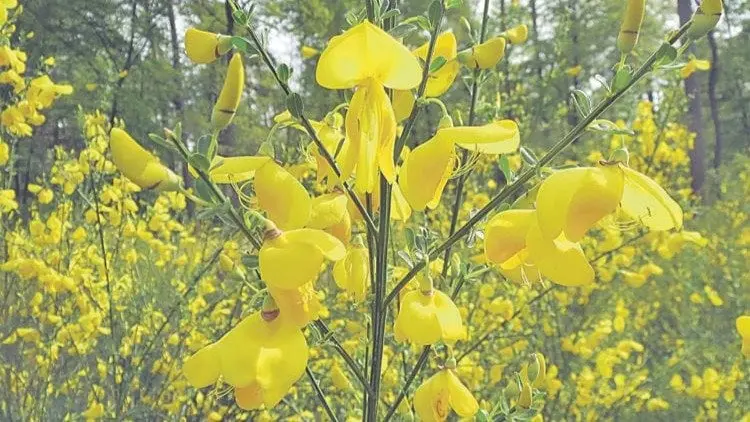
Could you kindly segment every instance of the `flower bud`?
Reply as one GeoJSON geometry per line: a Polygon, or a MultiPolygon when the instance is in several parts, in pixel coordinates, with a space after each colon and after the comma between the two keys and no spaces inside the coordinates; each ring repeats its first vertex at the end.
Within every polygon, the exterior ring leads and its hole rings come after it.
{"type": "Polygon", "coordinates": [[[225,81],[212,113],[211,120],[212,128],[217,132],[222,130],[230,124],[235,114],[240,102],[242,92],[244,88],[245,76],[243,63],[240,53],[235,53],[229,64],[225,81]]]}
{"type": "Polygon", "coordinates": [[[546,380],[546,362],[543,354],[537,352],[535,355],[537,367],[538,367],[538,372],[532,383],[532,387],[540,389],[545,384],[546,380]]]}
{"type": "Polygon", "coordinates": [[[706,35],[715,28],[721,18],[723,11],[723,7],[722,0],[703,0],[694,13],[691,21],[691,25],[687,31],[687,36],[691,39],[697,39],[706,35]]]}
{"type": "Polygon", "coordinates": [[[617,40],[617,47],[623,55],[631,52],[635,46],[637,42],[640,29],[645,13],[645,0],[628,0],[625,11],[625,13],[617,40]]]}
{"type": "Polygon", "coordinates": [[[452,127],[454,126],[453,123],[451,116],[446,114],[442,116],[439,122],[438,127],[440,129],[452,127]]]}
{"type": "Polygon", "coordinates": [[[230,51],[232,47],[230,36],[223,35],[200,30],[190,27],[185,33],[185,46],[186,52],[191,61],[198,64],[204,64],[213,62],[219,57],[230,51]]]}

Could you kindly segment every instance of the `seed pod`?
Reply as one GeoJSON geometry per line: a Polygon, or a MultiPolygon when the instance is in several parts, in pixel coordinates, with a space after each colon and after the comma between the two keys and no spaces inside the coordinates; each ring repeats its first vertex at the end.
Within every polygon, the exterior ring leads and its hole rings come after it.
{"type": "Polygon", "coordinates": [[[692,22],[691,26],[688,28],[687,35],[690,39],[697,39],[706,35],[717,26],[723,12],[723,7],[722,0],[704,0],[695,11],[691,20],[692,22]]]}
{"type": "Polygon", "coordinates": [[[626,7],[625,13],[617,41],[617,47],[623,55],[631,52],[635,46],[637,42],[640,29],[645,13],[645,0],[628,0],[626,7]]]}
{"type": "Polygon", "coordinates": [[[526,409],[530,408],[532,403],[532,390],[530,382],[527,379],[523,381],[519,398],[517,404],[520,407],[526,409]]]}
{"type": "Polygon", "coordinates": [[[245,78],[243,62],[240,53],[235,53],[229,64],[226,77],[221,91],[213,110],[211,118],[212,128],[216,131],[222,130],[230,124],[237,110],[244,87],[245,78]]]}

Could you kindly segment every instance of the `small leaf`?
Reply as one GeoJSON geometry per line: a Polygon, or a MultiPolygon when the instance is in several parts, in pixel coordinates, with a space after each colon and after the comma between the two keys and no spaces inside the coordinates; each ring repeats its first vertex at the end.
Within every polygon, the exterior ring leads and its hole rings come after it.
{"type": "Polygon", "coordinates": [[[504,180],[504,185],[506,185],[513,180],[513,173],[510,167],[510,164],[507,155],[501,155],[499,160],[498,165],[502,173],[504,180]]]}
{"type": "Polygon", "coordinates": [[[442,20],[443,14],[443,7],[442,0],[434,0],[430,5],[428,9],[428,14],[430,23],[432,27],[439,25],[442,20]]]}
{"type": "Polygon", "coordinates": [[[206,157],[211,161],[212,161],[216,153],[217,147],[215,138],[211,136],[207,135],[202,135],[198,140],[196,146],[196,152],[206,157]]]}
{"type": "Polygon", "coordinates": [[[657,69],[663,66],[672,63],[676,59],[678,55],[678,51],[671,44],[664,42],[656,53],[656,58],[653,65],[653,69],[657,69]]]}
{"type": "Polygon", "coordinates": [[[302,116],[304,112],[304,108],[301,96],[298,94],[293,92],[287,96],[286,104],[287,102],[287,108],[290,112],[292,116],[298,119],[302,116]]]}
{"type": "Polygon", "coordinates": [[[189,164],[195,168],[204,172],[208,171],[210,167],[210,160],[206,156],[199,153],[194,153],[189,158],[189,164]]]}
{"type": "Polygon", "coordinates": [[[383,21],[387,20],[391,18],[395,18],[401,14],[400,10],[396,8],[397,9],[391,9],[384,13],[381,17],[383,21]]]}
{"type": "Polygon", "coordinates": [[[255,48],[249,40],[243,37],[237,36],[232,36],[231,41],[231,45],[239,51],[247,54],[251,54],[256,52],[255,48]]]}
{"type": "Polygon", "coordinates": [[[632,79],[632,71],[630,67],[626,65],[618,69],[613,79],[612,84],[612,90],[616,92],[620,91],[628,86],[632,79]]]}
{"type": "Polygon", "coordinates": [[[292,73],[292,69],[287,65],[285,63],[281,63],[280,65],[279,63],[277,70],[279,77],[284,83],[288,83],[289,79],[290,78],[292,73]]]}
{"type": "Polygon", "coordinates": [[[214,203],[214,197],[209,187],[204,180],[200,179],[196,179],[194,184],[195,192],[197,196],[201,199],[210,203],[214,203]]]}
{"type": "Polygon", "coordinates": [[[422,29],[426,31],[430,31],[431,27],[430,22],[427,17],[419,15],[420,16],[415,16],[407,19],[402,22],[405,23],[413,23],[415,24],[422,29]]]}
{"type": "Polygon", "coordinates": [[[409,254],[405,251],[398,251],[396,255],[404,261],[404,262],[410,269],[414,267],[414,265],[409,254]]]}
{"type": "Polygon", "coordinates": [[[576,108],[581,117],[586,117],[590,113],[592,105],[590,96],[583,91],[578,89],[574,89],[571,94],[571,97],[576,108]]]}
{"type": "Polygon", "coordinates": [[[631,136],[635,134],[631,129],[627,128],[622,128],[618,126],[613,122],[605,119],[597,119],[592,122],[587,129],[591,131],[600,132],[610,134],[631,135],[631,136]]]}
{"type": "Polygon", "coordinates": [[[432,73],[436,72],[442,68],[447,62],[447,61],[444,56],[439,56],[437,57],[436,57],[431,61],[430,66],[429,72],[432,73]]]}
{"type": "Polygon", "coordinates": [[[460,7],[462,5],[463,1],[461,0],[448,0],[445,2],[445,6],[446,10],[448,10],[460,7]]]}
{"type": "Polygon", "coordinates": [[[418,29],[416,25],[407,23],[401,23],[389,31],[390,35],[396,38],[405,38],[412,34],[412,33],[418,29]]]}
{"type": "Polygon", "coordinates": [[[535,154],[530,150],[525,147],[521,147],[520,150],[521,155],[524,161],[528,164],[532,166],[535,166],[538,162],[538,160],[535,154]]]}
{"type": "Polygon", "coordinates": [[[484,409],[480,409],[476,414],[474,419],[478,422],[491,422],[492,418],[491,420],[489,413],[484,409]]]}
{"type": "Polygon", "coordinates": [[[598,81],[607,91],[609,93],[611,93],[612,92],[607,81],[602,75],[598,74],[597,73],[594,77],[594,79],[598,81]]]}

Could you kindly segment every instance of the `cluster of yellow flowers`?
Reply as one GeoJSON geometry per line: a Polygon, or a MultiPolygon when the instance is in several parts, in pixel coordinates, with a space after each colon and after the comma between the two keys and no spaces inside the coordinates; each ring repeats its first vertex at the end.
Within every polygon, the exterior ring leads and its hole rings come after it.
{"type": "MultiPolygon", "coordinates": [[[[322,52],[306,50],[305,57],[318,56],[316,79],[325,88],[354,90],[349,101],[317,121],[306,118],[292,94],[274,124],[303,132],[314,140],[304,149],[311,159],[302,165],[284,164],[267,155],[218,156],[218,135],[231,124],[240,106],[246,78],[241,47],[247,40],[190,28],[185,34],[186,55],[196,64],[210,64],[231,53],[225,80],[211,114],[211,141],[187,142],[178,127],[155,139],[185,158],[197,189],[186,190],[183,179],[127,133],[121,121],[111,128],[105,115],[95,112],[82,119],[86,147],[76,154],[58,147],[50,171],[25,187],[34,196],[20,211],[14,189],[0,191],[4,287],[0,350],[13,360],[0,360],[0,379],[8,379],[7,391],[0,391],[0,413],[31,419],[128,419],[141,414],[222,420],[309,420],[326,411],[358,420],[360,403],[373,393],[370,377],[379,379],[377,400],[402,418],[442,422],[452,417],[486,419],[503,415],[538,422],[562,413],[579,420],[607,419],[622,406],[632,411],[667,412],[690,400],[700,401],[699,420],[722,416],[720,401],[732,403],[746,380],[740,363],[721,358],[707,366],[688,339],[706,339],[683,332],[680,322],[691,311],[717,312],[715,320],[726,322],[725,310],[741,296],[689,261],[699,253],[721,261],[724,280],[737,278],[738,244],[750,244],[738,198],[721,202],[720,231],[705,236],[681,227],[698,223],[691,203],[687,165],[692,135],[679,123],[657,128],[653,103],[640,102],[633,123],[617,122],[622,131],[608,139],[613,156],[589,153],[590,166],[540,169],[538,184],[471,234],[465,248],[445,261],[428,256],[435,234],[425,226],[434,222],[438,233],[453,233],[451,208],[440,202],[449,180],[468,174],[466,200],[455,206],[467,215],[491,202],[485,190],[499,187],[484,174],[502,155],[515,175],[521,170],[519,127],[513,120],[498,120],[479,126],[455,126],[440,98],[466,68],[473,73],[495,67],[508,45],[525,42],[528,30],[522,25],[459,52],[453,32],[437,34],[435,41],[412,50],[366,19],[330,41],[322,52]],[[412,149],[402,143],[413,117],[427,104],[440,105],[443,115],[432,136],[412,149]],[[188,213],[188,200],[230,222],[224,228],[188,213]],[[389,240],[400,249],[376,255],[384,217],[393,220],[389,240]],[[232,187],[239,205],[235,208],[223,187],[232,187]],[[374,307],[383,307],[377,319],[362,317],[374,307]],[[65,403],[62,415],[46,409],[53,403],[65,403]],[[442,65],[422,69],[430,56],[442,65]],[[373,266],[392,259],[380,275],[373,266]],[[413,376],[414,356],[422,353],[413,376]]],[[[750,355],[750,318],[739,316],[731,338],[738,355],[750,355]]],[[[61,89],[48,88],[24,99],[48,108],[61,89]]],[[[621,50],[632,49],[638,34],[635,21],[623,25],[621,50]]],[[[583,145],[585,151],[597,151],[598,138],[583,145]]],[[[739,174],[747,182],[750,166],[746,163],[739,174]]],[[[643,16],[635,1],[631,16],[643,16]]],[[[743,409],[724,414],[739,419],[743,409]]]]}

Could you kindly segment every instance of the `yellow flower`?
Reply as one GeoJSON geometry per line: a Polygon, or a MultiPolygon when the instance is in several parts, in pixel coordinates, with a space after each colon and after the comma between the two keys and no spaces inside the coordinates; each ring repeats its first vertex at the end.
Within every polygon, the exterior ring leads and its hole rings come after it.
{"type": "MultiPolygon", "coordinates": [[[[16,50],[11,49],[8,45],[0,46],[0,66],[5,66],[9,67],[19,75],[24,73],[26,69],[26,64],[25,64],[27,57],[24,51],[16,50]]],[[[2,9],[1,5],[0,9],[2,9]]]]}
{"type": "Polygon", "coordinates": [[[334,279],[337,285],[346,291],[353,297],[355,301],[360,302],[364,300],[370,281],[369,256],[368,251],[362,244],[361,240],[356,239],[349,249],[348,249],[344,259],[338,261],[334,264],[333,273],[334,279]]]}
{"type": "Polygon", "coordinates": [[[302,331],[295,325],[291,323],[276,309],[255,312],[244,319],[216,342],[201,349],[186,360],[183,367],[183,372],[191,385],[200,388],[215,384],[221,375],[223,381],[235,388],[235,398],[239,406],[244,409],[257,409],[264,405],[270,409],[279,402],[304,372],[308,358],[308,347],[302,331]]]}
{"type": "Polygon", "coordinates": [[[319,50],[309,46],[303,45],[300,50],[303,59],[309,59],[314,57],[321,53],[320,52],[319,50]]]}
{"type": "Polygon", "coordinates": [[[490,39],[481,44],[473,46],[472,48],[461,51],[457,56],[460,62],[470,69],[488,69],[493,67],[503,58],[506,45],[506,38],[502,36],[498,36],[490,39]]]}
{"type": "Polygon", "coordinates": [[[508,39],[511,44],[520,44],[525,42],[528,38],[528,25],[522,24],[507,30],[502,34],[508,39]]]}
{"type": "Polygon", "coordinates": [[[689,61],[680,69],[680,76],[684,79],[689,78],[694,72],[699,71],[705,71],[710,70],[711,66],[710,61],[706,60],[701,60],[691,57],[689,61]]]}
{"type": "Polygon", "coordinates": [[[416,102],[414,93],[410,90],[394,90],[392,98],[392,106],[394,110],[394,114],[397,122],[399,123],[407,119],[410,115],[416,102]]]}
{"type": "Polygon", "coordinates": [[[343,159],[342,172],[349,175],[356,166],[356,186],[359,191],[372,192],[376,184],[378,170],[392,183],[396,175],[393,153],[396,134],[396,121],[392,105],[385,91],[385,87],[397,90],[408,90],[417,86],[421,78],[421,69],[417,60],[407,48],[377,26],[365,21],[351,28],[344,33],[331,39],[320,57],[316,71],[316,79],[321,86],[331,89],[342,89],[357,88],[350,102],[345,124],[350,145],[343,159]]]}
{"type": "Polygon", "coordinates": [[[333,384],[338,390],[345,391],[351,390],[352,386],[346,374],[335,360],[331,368],[331,377],[333,384]]]}
{"type": "Polygon", "coordinates": [[[587,260],[579,244],[568,240],[562,235],[553,240],[546,239],[542,236],[538,223],[537,211],[531,210],[508,210],[498,214],[491,219],[485,228],[485,256],[488,261],[497,265],[502,272],[509,274],[514,281],[529,281],[529,274],[533,276],[537,272],[554,282],[566,286],[579,286],[591,283],[594,277],[594,272],[587,260]]]}
{"type": "Polygon", "coordinates": [[[254,178],[253,185],[259,208],[265,212],[282,230],[296,229],[305,226],[310,218],[312,202],[305,187],[285,169],[275,162],[272,158],[265,156],[249,156],[227,157],[216,156],[208,173],[212,181],[221,184],[237,184],[254,178]]]}
{"type": "Polygon", "coordinates": [[[11,9],[17,7],[18,4],[17,0],[0,0],[0,25],[4,25],[7,21],[8,17],[8,13],[7,9],[11,9]]]}
{"type": "MultiPolygon", "coordinates": [[[[443,94],[450,88],[459,72],[459,63],[455,59],[457,55],[457,42],[455,36],[452,32],[444,32],[438,36],[435,45],[432,59],[433,61],[442,56],[446,61],[444,65],[436,71],[430,73],[425,89],[424,95],[427,97],[437,97],[443,94]]],[[[429,41],[413,51],[413,55],[425,61],[429,46],[429,41]]]]}
{"type": "Polygon", "coordinates": [[[565,70],[566,75],[571,76],[569,77],[574,77],[578,76],[581,72],[582,70],[582,66],[580,65],[576,65],[576,66],[569,68],[565,70]]]}
{"type": "Polygon", "coordinates": [[[70,95],[73,91],[72,86],[65,84],[56,84],[50,79],[48,75],[44,75],[39,77],[32,79],[29,85],[29,90],[27,94],[27,98],[30,103],[35,105],[37,109],[50,107],[55,99],[61,95],[70,95]]]}
{"type": "Polygon", "coordinates": [[[434,137],[420,145],[408,153],[399,172],[399,184],[404,196],[414,210],[420,211],[427,207],[434,209],[438,204],[444,188],[452,173],[455,161],[455,153],[454,144],[477,153],[492,154],[512,153],[518,148],[520,141],[519,132],[516,123],[510,120],[499,120],[483,126],[471,127],[448,127],[439,129],[434,137]]]}
{"type": "Polygon", "coordinates": [[[716,27],[723,13],[723,4],[722,0],[703,0],[695,11],[691,20],[692,24],[687,31],[687,36],[691,39],[696,39],[704,36],[714,28],[716,27]]]}
{"type": "Polygon", "coordinates": [[[447,343],[453,343],[466,337],[466,331],[459,310],[448,295],[436,289],[425,292],[420,289],[410,291],[403,295],[401,306],[394,325],[394,332],[396,340],[402,342],[407,341],[415,345],[422,346],[434,344],[441,340],[447,343]]]}
{"type": "Polygon", "coordinates": [[[310,219],[306,227],[323,230],[337,237],[340,241],[346,245],[348,244],[351,236],[352,225],[347,206],[348,200],[345,194],[338,192],[334,192],[316,197],[312,201],[310,219]]]}
{"type": "Polygon", "coordinates": [[[212,112],[211,120],[212,128],[216,131],[222,130],[230,124],[238,108],[244,87],[245,79],[244,67],[241,54],[235,53],[230,61],[223,86],[212,112]]]}
{"type": "Polygon", "coordinates": [[[10,149],[8,144],[1,140],[0,141],[0,166],[4,166],[9,161],[10,157],[10,149]]]}
{"type": "Polygon", "coordinates": [[[579,241],[589,229],[602,219],[618,210],[632,222],[638,222],[653,230],[661,231],[681,227],[683,218],[680,206],[654,181],[647,176],[635,171],[620,163],[609,163],[602,166],[573,168],[558,171],[544,180],[540,187],[537,198],[537,211],[541,232],[547,238],[557,238],[562,232],[570,241],[579,241]]]}
{"type": "Polygon", "coordinates": [[[345,246],[335,237],[318,229],[299,229],[283,232],[275,228],[267,230],[263,245],[259,253],[259,267],[261,277],[268,286],[286,289],[295,289],[316,279],[325,259],[336,261],[343,259],[346,253],[345,246]]]}
{"type": "Polygon", "coordinates": [[[736,319],[736,328],[739,334],[742,339],[742,344],[741,351],[745,358],[750,358],[750,316],[746,315],[742,315],[736,319]]]}
{"type": "Polygon", "coordinates": [[[278,306],[280,312],[293,323],[302,328],[319,317],[322,306],[314,288],[313,282],[309,282],[297,288],[289,289],[278,288],[267,284],[268,291],[278,306]]]}
{"type": "Polygon", "coordinates": [[[231,42],[231,37],[224,35],[199,30],[191,27],[186,30],[185,35],[185,46],[186,52],[191,61],[198,64],[206,64],[214,61],[219,57],[230,51],[232,47],[231,42]]]}
{"type": "Polygon", "coordinates": [[[441,422],[447,420],[451,409],[457,413],[461,418],[471,418],[479,409],[479,404],[471,393],[455,374],[453,369],[446,368],[441,370],[421,384],[414,393],[414,407],[418,416],[425,422],[441,422]]]}
{"type": "Polygon", "coordinates": [[[140,146],[127,132],[118,128],[113,128],[110,134],[110,147],[113,164],[131,181],[143,189],[154,189],[160,191],[172,191],[180,189],[181,179],[163,164],[153,155],[140,146]]]}

